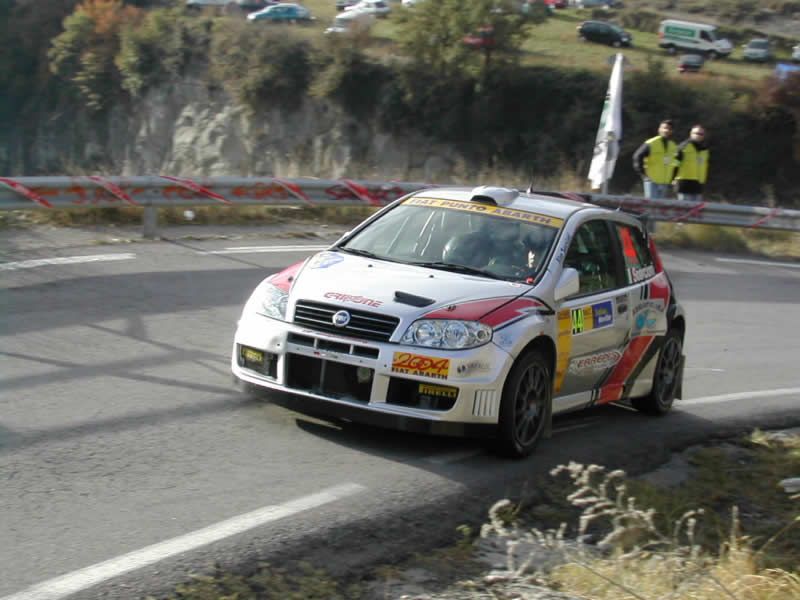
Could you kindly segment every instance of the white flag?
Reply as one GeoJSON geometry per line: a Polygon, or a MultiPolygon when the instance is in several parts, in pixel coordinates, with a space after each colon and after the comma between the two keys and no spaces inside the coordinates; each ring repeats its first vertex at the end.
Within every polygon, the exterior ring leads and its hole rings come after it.
{"type": "Polygon", "coordinates": [[[623,69],[624,56],[618,52],[611,75],[594,147],[594,154],[589,171],[588,179],[592,182],[592,189],[598,189],[610,180],[614,170],[619,148],[619,142],[622,136],[622,113],[623,69]]]}

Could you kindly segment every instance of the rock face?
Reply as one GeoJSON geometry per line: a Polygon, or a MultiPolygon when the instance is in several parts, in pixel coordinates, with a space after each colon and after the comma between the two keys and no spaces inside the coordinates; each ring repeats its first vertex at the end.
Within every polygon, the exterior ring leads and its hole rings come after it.
{"type": "Polygon", "coordinates": [[[151,90],[139,100],[116,106],[100,119],[66,112],[37,119],[35,123],[18,123],[11,131],[0,131],[0,173],[22,175],[53,175],[97,172],[113,175],[171,174],[192,176],[263,175],[402,179],[432,181],[452,173],[455,167],[467,162],[451,148],[411,135],[400,138],[381,131],[372,123],[357,119],[334,105],[302,98],[291,112],[274,109],[255,115],[236,105],[224,90],[209,88],[207,81],[187,79],[151,90]]]}

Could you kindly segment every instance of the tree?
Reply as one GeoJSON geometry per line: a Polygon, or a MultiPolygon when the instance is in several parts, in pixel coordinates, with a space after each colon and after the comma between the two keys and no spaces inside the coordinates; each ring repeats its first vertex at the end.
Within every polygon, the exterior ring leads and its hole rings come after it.
{"type": "Polygon", "coordinates": [[[466,75],[475,76],[482,81],[497,63],[516,62],[530,24],[542,22],[546,17],[546,9],[542,1],[523,5],[529,8],[525,14],[515,0],[474,0],[467,2],[460,0],[424,0],[409,10],[403,11],[399,20],[399,40],[401,51],[415,71],[428,73],[445,80],[458,79],[466,75]],[[492,40],[483,44],[469,42],[481,38],[492,40]]]}
{"type": "Polygon", "coordinates": [[[90,109],[99,110],[105,108],[115,91],[119,89],[119,74],[114,63],[120,44],[120,31],[123,26],[137,22],[142,14],[140,9],[124,5],[122,0],[84,0],[64,21],[64,31],[53,39],[48,55],[52,72],[73,84],[90,109]]]}

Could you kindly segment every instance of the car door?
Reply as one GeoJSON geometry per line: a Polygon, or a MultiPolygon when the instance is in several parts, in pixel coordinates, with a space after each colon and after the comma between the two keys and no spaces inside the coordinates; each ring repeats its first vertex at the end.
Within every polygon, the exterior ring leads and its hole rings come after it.
{"type": "MultiPolygon", "coordinates": [[[[577,294],[564,300],[558,308],[559,327],[569,336],[568,362],[562,365],[563,372],[562,379],[557,378],[557,395],[561,397],[579,395],[576,401],[588,403],[595,398],[598,389],[606,376],[619,361],[630,331],[629,292],[625,289],[627,285],[612,224],[604,219],[592,219],[580,225],[576,230],[564,260],[564,267],[577,269],[581,286],[577,294]]],[[[565,403],[572,405],[573,401],[565,399],[565,403]]]]}
{"type": "Polygon", "coordinates": [[[668,307],[671,290],[666,274],[657,267],[649,248],[649,243],[642,227],[621,223],[613,223],[612,229],[624,269],[623,278],[624,294],[617,297],[617,306],[627,302],[628,330],[621,356],[615,365],[600,381],[593,401],[601,403],[614,401],[649,390],[654,360],[668,326],[668,307]]]}

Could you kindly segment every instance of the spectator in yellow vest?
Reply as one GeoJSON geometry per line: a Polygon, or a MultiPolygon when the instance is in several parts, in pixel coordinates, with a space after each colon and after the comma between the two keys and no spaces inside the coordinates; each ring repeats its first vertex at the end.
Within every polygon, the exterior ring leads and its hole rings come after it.
{"type": "Polygon", "coordinates": [[[642,177],[645,197],[655,199],[666,197],[673,179],[677,165],[677,146],[672,139],[673,125],[672,120],[666,119],[659,124],[658,135],[647,140],[635,151],[633,158],[633,166],[637,173],[642,177]]]}
{"type": "Polygon", "coordinates": [[[675,180],[678,199],[698,202],[702,200],[702,193],[707,179],[709,163],[709,150],[705,140],[706,130],[701,124],[695,124],[690,131],[690,137],[679,145],[677,158],[679,163],[675,180]]]}

